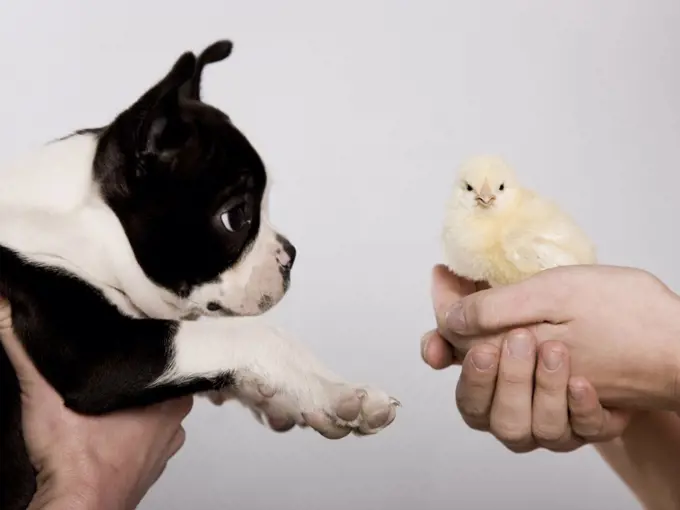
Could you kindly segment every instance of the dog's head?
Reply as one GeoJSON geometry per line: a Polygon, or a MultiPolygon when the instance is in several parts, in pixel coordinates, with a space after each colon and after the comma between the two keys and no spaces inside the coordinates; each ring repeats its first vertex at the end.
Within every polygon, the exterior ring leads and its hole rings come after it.
{"type": "Polygon", "coordinates": [[[184,299],[185,315],[257,315],[274,306],[286,293],[296,252],[292,244],[269,224],[267,216],[267,176],[263,161],[248,140],[222,111],[203,102],[200,96],[201,75],[205,65],[223,60],[231,54],[232,44],[228,41],[220,41],[206,48],[199,56],[189,52],[182,54],[167,75],[114,120],[101,134],[95,162],[95,176],[104,198],[117,215],[125,230],[139,264],[151,280],[184,299]]]}

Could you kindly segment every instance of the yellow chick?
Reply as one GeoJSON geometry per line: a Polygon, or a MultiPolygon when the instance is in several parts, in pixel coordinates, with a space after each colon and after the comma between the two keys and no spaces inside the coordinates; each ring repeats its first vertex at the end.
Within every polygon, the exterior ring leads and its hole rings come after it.
{"type": "Polygon", "coordinates": [[[573,220],[552,202],[521,186],[514,172],[502,158],[493,156],[479,156],[470,159],[461,166],[447,205],[442,238],[444,250],[444,263],[456,274],[474,281],[486,281],[491,287],[515,283],[545,269],[559,266],[596,263],[596,250],[589,239],[573,220]]]}

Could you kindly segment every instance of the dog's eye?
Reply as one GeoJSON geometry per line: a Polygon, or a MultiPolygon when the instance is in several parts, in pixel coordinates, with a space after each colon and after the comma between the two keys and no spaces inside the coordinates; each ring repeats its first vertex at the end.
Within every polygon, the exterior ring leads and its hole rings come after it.
{"type": "Polygon", "coordinates": [[[226,230],[233,233],[238,232],[251,223],[252,219],[246,202],[241,202],[222,212],[220,219],[226,230]]]}

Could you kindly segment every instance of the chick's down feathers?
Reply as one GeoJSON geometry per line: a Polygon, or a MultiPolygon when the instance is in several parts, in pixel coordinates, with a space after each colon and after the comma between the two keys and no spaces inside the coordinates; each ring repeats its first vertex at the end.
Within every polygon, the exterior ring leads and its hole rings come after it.
{"type": "Polygon", "coordinates": [[[445,264],[457,275],[476,281],[486,281],[492,286],[512,284],[546,269],[560,266],[596,263],[596,252],[592,243],[574,221],[553,202],[520,185],[513,171],[501,157],[481,156],[469,160],[461,166],[447,205],[442,236],[445,264]]]}

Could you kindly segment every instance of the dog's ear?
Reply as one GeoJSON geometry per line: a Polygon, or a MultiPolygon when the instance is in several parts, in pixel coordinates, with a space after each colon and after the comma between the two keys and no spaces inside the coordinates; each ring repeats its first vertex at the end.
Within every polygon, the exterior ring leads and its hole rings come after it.
{"type": "Polygon", "coordinates": [[[206,65],[226,59],[231,53],[234,44],[227,40],[222,40],[209,45],[197,58],[192,52],[187,52],[180,56],[167,75],[135,103],[131,109],[134,113],[131,117],[139,120],[136,131],[137,150],[147,156],[153,156],[164,162],[170,162],[186,143],[192,133],[190,119],[182,117],[182,103],[186,101],[200,101],[200,90],[202,73],[206,65]]]}
{"type": "Polygon", "coordinates": [[[232,53],[233,43],[228,40],[220,40],[207,47],[203,51],[198,57],[193,76],[189,82],[182,86],[182,94],[187,97],[196,100],[200,100],[201,85],[202,73],[206,65],[222,61],[226,59],[232,53]]]}
{"type": "MultiPolygon", "coordinates": [[[[107,139],[116,141],[111,146],[116,154],[122,154],[126,162],[119,173],[108,174],[110,178],[115,177],[116,181],[110,189],[127,190],[140,178],[172,167],[178,156],[195,134],[191,102],[200,101],[200,90],[202,73],[206,65],[226,59],[230,55],[233,45],[229,40],[220,40],[207,47],[198,57],[193,52],[186,52],[180,56],[167,74],[144,94],[131,106],[121,113],[107,129],[107,139]]],[[[109,153],[107,157],[110,162],[114,159],[109,153]]]]}
{"type": "Polygon", "coordinates": [[[195,74],[197,62],[196,56],[189,51],[180,56],[167,75],[148,91],[128,110],[129,120],[135,123],[134,130],[135,152],[142,157],[152,156],[163,162],[170,162],[185,144],[191,135],[191,129],[190,120],[183,117],[182,106],[187,85],[191,82],[195,74]]]}

